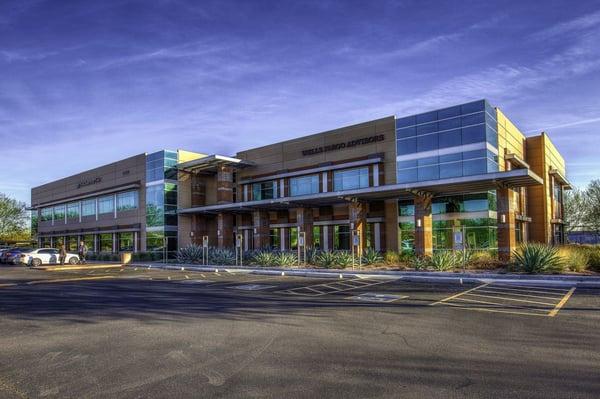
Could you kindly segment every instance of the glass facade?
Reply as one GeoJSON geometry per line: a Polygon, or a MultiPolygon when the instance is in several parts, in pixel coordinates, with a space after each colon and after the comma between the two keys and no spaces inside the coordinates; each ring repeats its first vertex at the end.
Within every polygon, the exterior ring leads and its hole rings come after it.
{"type": "Polygon", "coordinates": [[[290,196],[306,195],[311,194],[319,193],[319,176],[315,174],[316,175],[312,175],[290,178],[289,182],[290,192],[290,196]]]}
{"type": "Polygon", "coordinates": [[[119,233],[118,236],[118,250],[121,251],[133,251],[134,249],[134,233],[132,232],[125,232],[123,233],[119,233]]]}
{"type": "Polygon", "coordinates": [[[113,252],[113,235],[109,233],[105,234],[99,234],[98,237],[98,244],[99,252],[109,252],[107,253],[113,252]]]}
{"type": "Polygon", "coordinates": [[[333,225],[334,230],[333,239],[333,250],[350,250],[350,225],[333,225]]]}
{"type": "Polygon", "coordinates": [[[55,223],[60,222],[64,223],[65,215],[65,205],[59,205],[54,207],[53,214],[53,219],[55,223]]]}
{"type": "Polygon", "coordinates": [[[91,200],[86,200],[82,201],[82,211],[81,209],[82,216],[95,216],[96,210],[96,200],[94,199],[89,199],[91,200]]]}
{"type": "Polygon", "coordinates": [[[270,248],[274,250],[278,250],[281,248],[280,233],[280,229],[278,228],[273,228],[269,230],[269,242],[270,248]]]}
{"type": "Polygon", "coordinates": [[[117,194],[117,211],[124,211],[136,209],[138,208],[138,191],[129,191],[127,192],[117,194]]]}
{"type": "Polygon", "coordinates": [[[369,171],[368,167],[362,167],[353,169],[339,170],[334,171],[333,175],[334,185],[334,191],[339,191],[356,189],[369,187],[369,171]]]}
{"type": "Polygon", "coordinates": [[[78,219],[79,217],[79,202],[74,202],[76,203],[69,203],[67,206],[67,218],[70,219],[78,219]]]}
{"type": "Polygon", "coordinates": [[[114,196],[110,195],[111,196],[106,196],[98,198],[98,214],[106,214],[113,213],[114,211],[114,196]]]}
{"type": "MultiPolygon", "coordinates": [[[[163,150],[146,156],[146,247],[147,251],[162,251],[166,248],[169,254],[173,254],[177,249],[177,170],[178,154],[174,151],[163,150]]],[[[131,206],[136,199],[125,196],[123,200],[125,206],[131,206]]]]}
{"type": "Polygon", "coordinates": [[[52,221],[53,215],[53,208],[42,208],[40,214],[40,220],[41,222],[52,221]]]}
{"type": "Polygon", "coordinates": [[[397,183],[407,183],[489,173],[498,171],[498,139],[496,113],[487,101],[481,100],[475,102],[402,118],[396,119],[397,157],[397,183]]]}

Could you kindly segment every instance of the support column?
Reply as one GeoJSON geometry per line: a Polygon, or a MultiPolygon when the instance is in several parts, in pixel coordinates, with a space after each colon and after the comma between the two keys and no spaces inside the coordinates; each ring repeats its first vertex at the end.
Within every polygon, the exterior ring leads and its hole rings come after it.
{"type": "MultiPolygon", "coordinates": [[[[360,232],[360,242],[358,250],[358,256],[362,255],[362,251],[366,249],[366,229],[367,225],[366,220],[366,204],[358,202],[351,202],[349,205],[349,216],[350,228],[351,230],[355,229],[360,232]]],[[[353,245],[351,240],[350,245],[353,245]]],[[[352,237],[350,238],[352,241],[352,237]]]]}
{"type": "Polygon", "coordinates": [[[269,216],[268,212],[264,211],[253,211],[253,231],[254,249],[263,249],[269,247],[269,216]]]}
{"type": "Polygon", "coordinates": [[[313,238],[312,234],[313,228],[313,213],[311,208],[296,208],[296,219],[299,232],[304,230],[305,234],[305,246],[308,248],[312,248],[313,244],[313,238]]]}
{"type": "Polygon", "coordinates": [[[233,169],[228,166],[218,166],[217,171],[217,203],[220,204],[229,203],[233,202],[233,169]]]}
{"type": "Polygon", "coordinates": [[[507,188],[501,188],[496,190],[497,198],[497,210],[498,222],[497,220],[498,251],[499,259],[503,261],[510,261],[513,251],[516,247],[516,230],[515,232],[516,222],[514,196],[512,190],[507,188]]]}
{"type": "Polygon", "coordinates": [[[433,252],[432,221],[431,207],[432,199],[430,196],[423,195],[419,195],[414,198],[415,212],[415,254],[418,256],[431,256],[433,252]]]}
{"type": "Polygon", "coordinates": [[[217,216],[217,244],[218,248],[227,248],[233,246],[233,215],[226,213],[219,213],[217,216]]]}
{"type": "Polygon", "coordinates": [[[399,238],[399,224],[398,220],[399,214],[398,199],[391,199],[385,200],[384,209],[385,231],[385,249],[389,251],[400,251],[399,238]]]}

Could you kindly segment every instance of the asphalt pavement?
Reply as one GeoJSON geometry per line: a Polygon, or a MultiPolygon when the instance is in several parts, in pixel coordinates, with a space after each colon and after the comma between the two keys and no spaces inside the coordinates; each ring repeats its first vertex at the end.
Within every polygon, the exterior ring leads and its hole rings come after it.
{"type": "Polygon", "coordinates": [[[420,283],[388,278],[358,278],[334,279],[130,268],[54,271],[1,267],[0,272],[0,398],[283,398],[597,398],[600,393],[600,291],[573,287],[538,287],[530,285],[420,283]]]}

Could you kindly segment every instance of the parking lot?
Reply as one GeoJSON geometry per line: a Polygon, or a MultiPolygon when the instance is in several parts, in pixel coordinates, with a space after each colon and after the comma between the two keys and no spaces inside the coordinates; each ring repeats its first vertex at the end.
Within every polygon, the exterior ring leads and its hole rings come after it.
{"type": "Polygon", "coordinates": [[[49,271],[4,266],[0,272],[0,398],[7,397],[270,397],[403,397],[462,397],[594,398],[600,391],[600,334],[600,291],[567,286],[545,286],[494,284],[444,284],[418,283],[396,278],[357,277],[336,279],[272,276],[227,272],[207,273],[126,267],[49,271]]]}

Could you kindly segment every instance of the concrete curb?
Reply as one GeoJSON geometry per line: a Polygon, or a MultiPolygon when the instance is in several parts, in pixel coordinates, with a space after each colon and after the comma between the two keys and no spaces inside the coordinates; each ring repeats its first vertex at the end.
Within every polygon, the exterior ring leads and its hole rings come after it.
{"type": "Polygon", "coordinates": [[[575,286],[584,288],[600,288],[600,277],[590,276],[555,275],[541,275],[485,273],[422,272],[400,271],[373,271],[330,269],[325,270],[321,269],[297,268],[266,268],[208,265],[204,266],[194,265],[174,265],[155,263],[132,263],[125,266],[135,267],[153,268],[167,270],[213,272],[244,273],[262,275],[279,275],[305,277],[336,278],[378,278],[401,279],[406,281],[440,283],[481,283],[526,284],[564,286],[575,286]]]}

